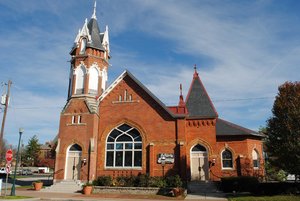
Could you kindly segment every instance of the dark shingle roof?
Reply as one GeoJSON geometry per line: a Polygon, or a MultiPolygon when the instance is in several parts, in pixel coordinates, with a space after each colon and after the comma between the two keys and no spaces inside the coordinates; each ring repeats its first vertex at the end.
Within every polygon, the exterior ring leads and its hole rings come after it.
{"type": "Polygon", "coordinates": [[[105,51],[104,47],[102,46],[102,42],[100,34],[100,30],[98,26],[97,20],[93,18],[91,18],[87,25],[89,30],[89,33],[91,36],[92,43],[87,45],[87,46],[95,48],[101,50],[105,51]]]}
{"type": "Polygon", "coordinates": [[[265,136],[257,132],[243,127],[227,121],[218,118],[216,122],[216,135],[219,136],[247,136],[251,135],[261,137],[265,136]]]}
{"type": "Polygon", "coordinates": [[[198,75],[199,74],[195,72],[193,80],[186,99],[186,106],[188,110],[189,117],[210,118],[216,118],[218,115],[201,81],[198,75]]]}

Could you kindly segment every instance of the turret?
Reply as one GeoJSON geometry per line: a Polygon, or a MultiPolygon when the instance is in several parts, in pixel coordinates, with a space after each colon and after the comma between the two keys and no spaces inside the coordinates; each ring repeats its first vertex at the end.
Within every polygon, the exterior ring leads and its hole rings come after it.
{"type": "Polygon", "coordinates": [[[69,88],[68,99],[73,97],[92,96],[96,97],[101,95],[106,88],[106,83],[108,78],[107,73],[108,68],[109,64],[110,55],[109,42],[108,29],[107,25],[105,31],[101,34],[96,15],[96,1],[94,5],[94,10],[91,18],[89,21],[86,19],[82,27],[79,31],[75,39],[73,47],[70,53],[71,57],[71,66],[70,73],[69,88]]]}

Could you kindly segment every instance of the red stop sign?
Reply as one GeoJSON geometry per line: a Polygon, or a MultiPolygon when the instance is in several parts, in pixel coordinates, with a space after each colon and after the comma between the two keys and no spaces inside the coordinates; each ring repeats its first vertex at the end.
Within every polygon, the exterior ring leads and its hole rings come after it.
{"type": "Polygon", "coordinates": [[[7,149],[6,156],[6,160],[8,163],[12,161],[13,155],[13,153],[11,149],[9,149],[8,151],[7,149]]]}

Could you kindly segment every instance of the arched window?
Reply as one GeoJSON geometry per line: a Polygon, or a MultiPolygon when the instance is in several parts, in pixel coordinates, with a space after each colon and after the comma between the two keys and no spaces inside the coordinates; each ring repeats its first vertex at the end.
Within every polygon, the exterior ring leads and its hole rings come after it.
{"type": "Polygon", "coordinates": [[[77,144],[74,144],[70,147],[69,151],[82,151],[82,150],[81,146],[77,144]]]}
{"type": "Polygon", "coordinates": [[[227,168],[233,168],[233,159],[231,151],[227,149],[225,149],[222,153],[222,168],[226,169],[227,168]]]}
{"type": "Polygon", "coordinates": [[[192,152],[206,152],[206,148],[203,146],[199,144],[198,144],[192,148],[192,152]]]}
{"type": "Polygon", "coordinates": [[[87,39],[86,38],[82,38],[80,48],[80,54],[85,54],[87,39]]]}
{"type": "Polygon", "coordinates": [[[72,66],[70,70],[69,81],[69,85],[68,94],[68,98],[71,97],[73,92],[72,93],[73,85],[73,68],[72,66]]]}
{"type": "Polygon", "coordinates": [[[83,94],[84,90],[84,86],[85,74],[85,70],[84,66],[80,66],[80,67],[76,69],[76,91],[75,89],[76,94],[83,94]]]}
{"type": "Polygon", "coordinates": [[[101,87],[103,91],[106,89],[106,83],[108,78],[106,69],[103,69],[102,72],[102,80],[101,87]]]}
{"type": "Polygon", "coordinates": [[[97,67],[92,67],[89,72],[89,93],[92,94],[97,94],[98,92],[98,85],[99,73],[97,69],[95,68],[97,67]]]}
{"type": "Polygon", "coordinates": [[[258,152],[254,149],[252,152],[253,167],[256,169],[259,168],[259,156],[258,152]]]}
{"type": "Polygon", "coordinates": [[[106,145],[106,167],[115,168],[113,167],[122,168],[140,168],[142,165],[142,139],[138,130],[126,124],[122,125],[113,129],[107,138],[106,145]]]}

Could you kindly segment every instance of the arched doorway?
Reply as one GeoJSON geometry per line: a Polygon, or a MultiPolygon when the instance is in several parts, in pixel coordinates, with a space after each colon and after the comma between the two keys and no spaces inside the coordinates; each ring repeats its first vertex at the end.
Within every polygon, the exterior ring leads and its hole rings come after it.
{"type": "Polygon", "coordinates": [[[199,144],[198,144],[193,147],[192,147],[190,155],[191,176],[191,180],[194,180],[205,181],[209,179],[209,173],[208,154],[207,149],[203,146],[199,144]]]}
{"type": "Polygon", "coordinates": [[[81,159],[82,149],[78,144],[73,144],[68,150],[67,152],[65,174],[65,179],[68,180],[79,180],[80,178],[81,159]]]}

